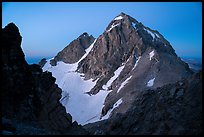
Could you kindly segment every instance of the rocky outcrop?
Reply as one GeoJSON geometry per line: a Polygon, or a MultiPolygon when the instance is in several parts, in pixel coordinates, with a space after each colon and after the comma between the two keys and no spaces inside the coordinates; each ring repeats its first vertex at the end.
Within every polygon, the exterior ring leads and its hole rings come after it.
{"type": "Polygon", "coordinates": [[[190,76],[186,79],[181,80],[175,83],[169,84],[162,87],[151,90],[140,91],[136,92],[132,92],[131,96],[133,96],[134,100],[131,109],[130,107],[126,113],[121,113],[118,107],[113,114],[109,119],[104,121],[86,125],[84,127],[89,130],[91,134],[120,135],[202,135],[202,72],[200,72],[190,76]]]}
{"type": "Polygon", "coordinates": [[[63,107],[59,101],[61,97],[61,90],[55,83],[55,79],[50,72],[44,72],[43,74],[42,70],[39,65],[34,64],[29,66],[32,73],[32,75],[34,79],[35,94],[31,97],[36,107],[38,106],[37,110],[35,111],[37,116],[38,121],[46,128],[51,128],[64,131],[71,126],[72,122],[72,118],[70,114],[66,114],[65,108],[63,107]]]}
{"type": "MultiPolygon", "coordinates": [[[[2,118],[7,120],[4,120],[3,127],[4,133],[9,133],[6,131],[7,127],[11,127],[8,129],[15,129],[13,130],[8,130],[14,134],[18,134],[22,132],[21,130],[26,130],[25,128],[21,128],[20,123],[26,123],[30,126],[29,130],[31,130],[29,133],[35,134],[33,129],[36,128],[45,132],[48,131],[53,131],[54,134],[65,133],[71,134],[72,130],[70,129],[78,128],[79,134],[87,134],[76,122],[72,123],[72,118],[70,114],[65,112],[67,111],[65,109],[58,100],[61,98],[61,90],[55,83],[55,79],[50,72],[43,72],[39,65],[34,64],[29,66],[25,60],[23,52],[20,46],[22,38],[17,27],[13,23],[9,23],[6,27],[2,29],[3,44],[2,49],[2,88],[1,92],[2,114],[2,118]],[[9,124],[5,121],[10,121],[10,126],[5,126],[9,124]]],[[[37,134],[42,132],[36,132],[37,134]]]]}
{"type": "MultiPolygon", "coordinates": [[[[2,31],[2,83],[2,97],[1,101],[2,103],[2,110],[3,116],[14,117],[16,113],[17,114],[17,116],[21,116],[23,120],[24,119],[24,115],[18,115],[18,113],[22,112],[18,109],[22,106],[19,105],[22,104],[25,99],[26,98],[33,92],[32,87],[34,86],[31,86],[33,80],[31,72],[29,71],[29,67],[26,61],[25,62],[24,54],[20,46],[21,44],[22,36],[21,38],[18,28],[13,23],[9,23],[2,31]]],[[[31,116],[31,112],[30,110],[25,113],[31,116]]]]}
{"type": "Polygon", "coordinates": [[[50,62],[52,66],[56,66],[56,62],[58,61],[62,61],[66,63],[72,64],[75,63],[86,53],[85,50],[86,49],[90,46],[91,42],[92,44],[95,38],[91,35],[89,37],[89,34],[85,32],[86,33],[81,34],[78,38],[73,41],[61,51],[56,55],[58,56],[55,56],[53,60],[50,61],[50,62]]]}
{"type": "Polygon", "coordinates": [[[41,61],[37,64],[40,65],[41,68],[45,65],[47,61],[46,60],[44,57],[42,60],[41,58],[41,61]]]}

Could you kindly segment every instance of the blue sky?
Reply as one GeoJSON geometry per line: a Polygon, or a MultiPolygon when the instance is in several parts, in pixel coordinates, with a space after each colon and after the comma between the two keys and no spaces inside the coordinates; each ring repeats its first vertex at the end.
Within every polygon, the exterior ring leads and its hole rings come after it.
{"type": "Polygon", "coordinates": [[[2,7],[2,28],[5,27],[8,23],[13,22],[17,25],[23,38],[22,47],[26,57],[53,57],[73,40],[75,39],[84,32],[91,34],[96,38],[103,33],[107,26],[114,17],[123,12],[131,16],[146,26],[159,31],[171,44],[175,50],[178,56],[198,57],[202,56],[202,2],[58,2],[16,2],[3,2],[2,7]]]}

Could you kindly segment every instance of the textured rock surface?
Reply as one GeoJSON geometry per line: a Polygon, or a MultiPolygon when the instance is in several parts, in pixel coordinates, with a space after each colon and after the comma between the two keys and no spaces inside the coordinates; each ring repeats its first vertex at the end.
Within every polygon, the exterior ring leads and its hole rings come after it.
{"type": "Polygon", "coordinates": [[[115,70],[124,65],[124,68],[117,79],[113,82],[109,88],[112,90],[107,97],[104,105],[103,112],[104,116],[107,112],[117,100],[124,96],[128,96],[132,92],[136,90],[140,90],[153,89],[171,83],[173,83],[179,80],[192,74],[192,72],[189,68],[187,63],[183,62],[176,54],[174,50],[170,44],[160,33],[145,26],[141,23],[134,19],[128,15],[122,13],[117,16],[123,19],[115,20],[117,19],[112,20],[102,35],[99,36],[92,50],[85,59],[80,62],[78,67],[78,71],[85,74],[85,78],[89,79],[90,78],[96,79],[99,78],[95,87],[91,89],[90,94],[97,94],[107,82],[114,74],[115,70]],[[121,84],[130,76],[133,76],[128,82],[128,84],[117,93],[118,90],[121,84]],[[154,83],[150,88],[147,85],[148,80],[155,78],[154,83]],[[140,59],[134,69],[134,67],[139,57],[140,59]]]}
{"type": "Polygon", "coordinates": [[[151,134],[160,135],[202,135],[202,72],[200,72],[191,76],[190,76],[185,80],[163,86],[163,87],[152,90],[140,91],[136,91],[139,93],[131,92],[135,99],[132,104],[132,107],[128,109],[127,113],[121,113],[116,110],[114,111],[118,112],[112,115],[110,119],[104,121],[86,125],[84,127],[89,130],[91,134],[95,134],[128,135],[153,135],[151,134]]]}
{"type": "Polygon", "coordinates": [[[55,83],[55,79],[50,72],[46,72],[42,73],[42,69],[37,65],[36,64],[30,66],[30,69],[34,78],[34,84],[36,88],[36,92],[38,92],[33,96],[33,100],[35,100],[34,97],[37,99],[35,103],[37,103],[36,106],[37,107],[38,106],[37,110],[38,121],[46,128],[51,128],[60,130],[64,131],[69,127],[71,126],[72,122],[72,118],[70,114],[66,114],[65,108],[63,107],[59,101],[61,97],[61,90],[55,83]]]}
{"type": "Polygon", "coordinates": [[[85,53],[85,49],[87,49],[94,40],[95,39],[91,34],[89,37],[88,33],[85,32],[76,39],[73,41],[61,51],[56,55],[58,56],[55,56],[53,60],[50,61],[51,65],[55,66],[57,61],[62,61],[66,63],[72,64],[77,62],[85,53]]]}
{"type": "MultiPolygon", "coordinates": [[[[96,95],[101,90],[110,91],[105,100],[104,105],[101,111],[103,117],[121,97],[124,101],[118,109],[118,111],[122,113],[126,113],[131,106],[135,99],[131,94],[138,94],[137,90],[138,91],[144,91],[150,89],[155,89],[162,86],[173,83],[189,76],[194,73],[189,69],[188,64],[182,61],[176,54],[170,43],[157,31],[149,28],[145,26],[140,22],[129,16],[124,13],[120,13],[116,18],[112,20],[103,33],[96,40],[93,46],[88,55],[84,58],[77,64],[78,66],[76,71],[82,74],[85,80],[90,79],[98,80],[93,88],[89,91],[83,91],[91,95],[96,95]],[[108,81],[113,77],[116,70],[121,67],[124,67],[121,72],[113,82],[109,86],[104,88],[108,81]],[[124,82],[129,78],[130,78],[125,85],[124,82]]],[[[67,48],[70,46],[65,48],[67,53],[73,51],[67,48]]],[[[56,61],[51,60],[50,63],[56,65],[56,61]]],[[[73,57],[73,55],[64,54],[69,58],[73,57]]],[[[178,96],[183,95],[182,89],[178,94],[178,96]]],[[[63,54],[59,52],[59,54],[63,54]]],[[[71,42],[74,43],[75,41],[71,42]]]]}
{"type": "MultiPolygon", "coordinates": [[[[120,83],[126,78],[128,73],[134,73],[133,79],[140,79],[140,82],[133,82],[138,84],[146,82],[149,77],[157,77],[155,81],[154,87],[158,87],[169,83],[174,82],[191,73],[187,64],[182,61],[177,56],[174,50],[168,41],[164,39],[162,35],[157,32],[146,27],[131,17],[123,13],[118,15],[124,18],[120,20],[115,20],[111,21],[106,30],[103,34],[98,37],[93,49],[87,57],[79,63],[78,70],[80,72],[85,73],[85,76],[87,79],[92,78],[100,78],[95,88],[91,89],[91,94],[96,94],[101,88],[110,78],[113,74],[116,69],[122,65],[122,63],[126,63],[124,70],[119,78],[114,82],[118,84],[112,85],[113,88],[120,83]],[[132,70],[136,60],[140,56],[142,56],[136,69],[132,70]],[[146,30],[150,31],[160,37],[156,37],[154,40],[151,36],[146,30]],[[154,50],[155,54],[152,58],[152,60],[149,60],[149,53],[154,50]],[[110,30],[111,26],[117,24],[118,25],[110,30]],[[165,73],[165,78],[163,77],[165,73]]],[[[137,85],[137,88],[144,88],[145,84],[143,85],[137,85]]]]}
{"type": "MultiPolygon", "coordinates": [[[[39,65],[28,65],[25,60],[24,55],[20,46],[22,38],[17,27],[13,23],[9,23],[2,31],[3,40],[2,53],[2,88],[1,92],[2,114],[2,118],[6,119],[3,124],[4,134],[45,134],[57,134],[62,133],[72,134],[72,129],[76,128],[79,133],[88,134],[76,123],[72,123],[72,119],[71,115],[66,113],[65,109],[58,100],[61,98],[61,90],[55,83],[55,79],[50,72],[43,72],[39,65]],[[19,125],[21,122],[22,126],[19,125]],[[27,129],[23,127],[28,127],[27,129]],[[24,130],[29,130],[27,132],[24,130]]],[[[77,134],[76,130],[74,134],[77,134]]]]}

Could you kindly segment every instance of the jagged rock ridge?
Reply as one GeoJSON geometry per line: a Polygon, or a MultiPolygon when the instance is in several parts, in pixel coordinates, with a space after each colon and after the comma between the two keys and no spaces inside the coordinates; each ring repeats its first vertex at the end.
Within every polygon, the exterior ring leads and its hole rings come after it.
{"type": "Polygon", "coordinates": [[[58,61],[62,61],[66,63],[72,64],[77,62],[85,53],[85,49],[87,49],[94,40],[95,39],[91,34],[89,37],[88,33],[84,32],[86,33],[81,34],[78,38],[73,41],[61,51],[57,54],[58,55],[54,57],[54,59],[50,61],[50,62],[52,66],[56,66],[56,62],[58,61]]]}
{"type": "Polygon", "coordinates": [[[3,133],[16,134],[51,134],[56,134],[71,133],[70,129],[77,128],[78,134],[86,134],[86,133],[75,121],[73,124],[71,115],[65,111],[65,109],[58,100],[61,98],[61,90],[55,83],[55,79],[50,72],[43,72],[39,65],[34,64],[32,65],[28,65],[24,58],[24,54],[21,48],[21,42],[22,38],[19,32],[18,27],[13,23],[9,23],[6,27],[2,29],[3,44],[2,45],[2,86],[1,95],[3,127],[3,133]],[[22,127],[27,122],[27,129],[22,127]]]}

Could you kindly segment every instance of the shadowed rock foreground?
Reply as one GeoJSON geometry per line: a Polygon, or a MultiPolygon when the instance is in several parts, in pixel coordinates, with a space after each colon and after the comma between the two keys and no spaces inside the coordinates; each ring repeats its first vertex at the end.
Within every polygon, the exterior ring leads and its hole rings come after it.
{"type": "Polygon", "coordinates": [[[133,91],[131,95],[134,99],[134,102],[132,104],[132,108],[129,108],[125,114],[118,113],[114,113],[108,120],[91,124],[88,124],[83,127],[92,133],[90,134],[102,135],[100,134],[107,135],[153,135],[201,135],[202,133],[202,73],[201,71],[183,80],[179,81],[173,84],[169,84],[160,88],[154,90],[150,90],[142,91],[136,94],[133,91]]]}
{"type": "Polygon", "coordinates": [[[2,54],[2,88],[1,92],[2,114],[3,134],[65,134],[63,133],[70,134],[87,134],[76,122],[72,123],[72,118],[70,114],[66,112],[64,108],[59,101],[61,97],[61,90],[55,83],[55,79],[50,72],[43,72],[39,65],[34,64],[32,65],[28,65],[24,58],[24,54],[21,48],[21,42],[22,38],[17,27],[13,23],[9,23],[2,31],[3,35],[2,54]]]}

